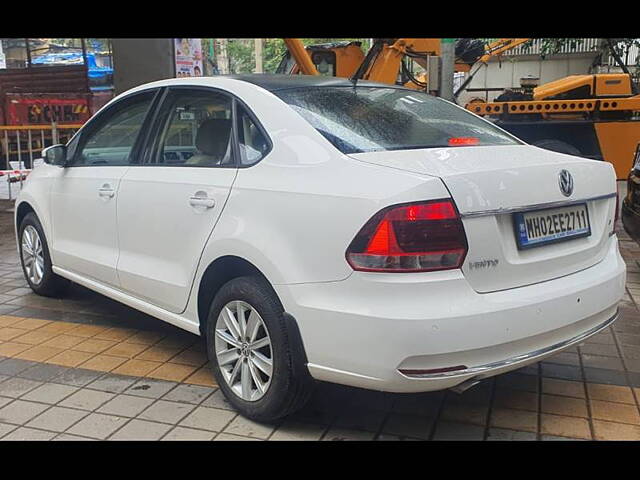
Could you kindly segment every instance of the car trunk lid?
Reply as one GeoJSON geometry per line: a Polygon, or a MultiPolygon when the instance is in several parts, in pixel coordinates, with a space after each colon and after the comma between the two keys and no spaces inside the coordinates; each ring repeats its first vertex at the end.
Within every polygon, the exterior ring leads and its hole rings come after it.
{"type": "Polygon", "coordinates": [[[352,158],[365,162],[413,172],[418,174],[439,177],[451,194],[461,215],[467,237],[469,248],[462,270],[472,287],[479,292],[489,292],[522,286],[556,278],[590,267],[602,259],[613,227],[615,204],[615,176],[610,164],[556,153],[526,145],[440,148],[409,150],[385,151],[351,154],[352,158]],[[514,213],[556,207],[562,207],[583,202],[587,205],[591,235],[525,249],[518,248],[514,226],[514,213]],[[566,169],[573,178],[573,193],[568,197],[562,194],[559,184],[559,172],[566,169]]]}

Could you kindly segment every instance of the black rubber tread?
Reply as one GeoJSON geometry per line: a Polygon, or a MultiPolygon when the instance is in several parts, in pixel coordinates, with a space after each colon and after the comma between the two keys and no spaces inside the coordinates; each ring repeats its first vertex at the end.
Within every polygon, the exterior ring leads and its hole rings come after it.
{"type": "Polygon", "coordinates": [[[24,276],[31,289],[38,295],[57,298],[63,295],[70,283],[70,281],[58,275],[53,272],[50,254],[48,247],[48,243],[42,226],[37,216],[34,212],[29,212],[23,219],[19,228],[18,243],[20,251],[20,260],[24,276]],[[22,231],[29,225],[33,225],[39,235],[43,245],[44,267],[44,273],[42,282],[38,285],[32,284],[27,275],[26,270],[22,261],[22,231]]]}
{"type": "Polygon", "coordinates": [[[314,383],[307,369],[302,346],[295,343],[300,341],[298,333],[288,324],[293,321],[292,317],[285,318],[284,310],[274,290],[264,278],[257,276],[245,276],[234,278],[221,287],[211,304],[206,328],[207,352],[218,384],[228,400],[241,414],[253,420],[266,422],[273,421],[287,416],[302,408],[308,401],[313,391],[314,383]],[[215,324],[221,308],[232,300],[242,300],[248,303],[259,312],[268,329],[271,338],[274,370],[270,386],[263,398],[254,402],[247,402],[236,396],[227,385],[218,367],[214,347],[215,324]]]}

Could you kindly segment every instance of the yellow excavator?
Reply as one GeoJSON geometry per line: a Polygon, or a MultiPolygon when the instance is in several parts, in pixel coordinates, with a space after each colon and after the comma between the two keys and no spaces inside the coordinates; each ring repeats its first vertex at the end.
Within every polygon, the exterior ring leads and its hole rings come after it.
{"type": "MultiPolygon", "coordinates": [[[[367,54],[362,51],[361,42],[338,42],[305,46],[300,39],[284,38],[287,50],[275,73],[289,74],[325,75],[360,79],[392,84],[402,84],[410,88],[429,90],[426,72],[429,68],[429,59],[441,56],[440,38],[400,38],[376,39],[367,54]],[[422,73],[414,74],[412,60],[423,69],[422,73]]],[[[456,56],[454,68],[455,72],[469,72],[474,64],[486,65],[490,59],[531,39],[525,38],[499,39],[486,45],[482,41],[470,39],[458,39],[455,50],[456,56]]]]}

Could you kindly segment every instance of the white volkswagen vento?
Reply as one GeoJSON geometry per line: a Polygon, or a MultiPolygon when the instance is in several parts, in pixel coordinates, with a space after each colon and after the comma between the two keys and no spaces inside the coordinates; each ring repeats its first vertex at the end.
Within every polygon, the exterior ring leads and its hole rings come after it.
{"type": "Polygon", "coordinates": [[[405,88],[324,77],[252,75],[166,80],[137,87],[119,96],[97,113],[67,144],[47,148],[44,165],[33,170],[17,201],[15,217],[17,238],[25,276],[35,293],[55,296],[70,280],[206,338],[209,357],[219,385],[231,403],[246,416],[263,421],[284,416],[303,406],[315,379],[383,391],[416,392],[469,386],[484,378],[522,367],[576,344],[613,323],[625,282],[625,265],[619,254],[615,232],[616,188],[612,165],[548,151],[527,145],[488,122],[448,102],[405,88]]]}

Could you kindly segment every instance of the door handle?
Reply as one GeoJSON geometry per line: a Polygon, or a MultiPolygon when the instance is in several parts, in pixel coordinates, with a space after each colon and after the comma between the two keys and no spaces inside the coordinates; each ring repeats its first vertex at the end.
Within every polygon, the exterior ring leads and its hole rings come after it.
{"type": "Polygon", "coordinates": [[[215,207],[215,201],[213,198],[209,198],[206,192],[202,191],[197,191],[194,195],[190,197],[189,202],[190,205],[196,207],[204,207],[208,209],[215,207]]]}
{"type": "Polygon", "coordinates": [[[108,198],[112,198],[115,194],[115,192],[111,185],[107,184],[103,184],[98,190],[98,195],[101,197],[108,198]]]}

